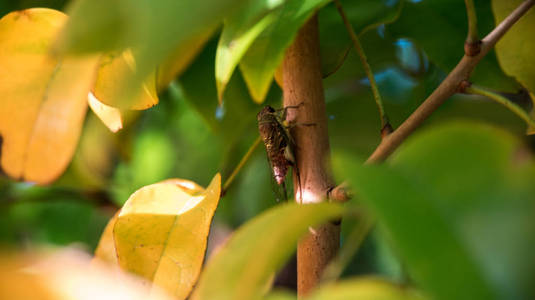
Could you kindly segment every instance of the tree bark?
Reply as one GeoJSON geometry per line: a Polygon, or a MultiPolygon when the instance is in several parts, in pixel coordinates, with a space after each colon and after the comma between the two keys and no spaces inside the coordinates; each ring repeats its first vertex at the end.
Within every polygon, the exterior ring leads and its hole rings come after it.
{"type": "MultiPolygon", "coordinates": [[[[293,43],[286,52],[283,64],[283,84],[284,106],[299,106],[295,109],[287,109],[287,120],[294,125],[291,130],[291,134],[296,145],[295,156],[299,176],[294,172],[295,200],[303,205],[325,201],[327,193],[333,186],[329,163],[330,155],[325,104],[323,91],[319,47],[318,21],[316,14],[300,29],[293,43]]],[[[297,253],[297,276],[298,295],[303,296],[316,287],[327,264],[336,254],[339,247],[340,226],[330,223],[308,229],[309,233],[299,242],[297,253]]]]}

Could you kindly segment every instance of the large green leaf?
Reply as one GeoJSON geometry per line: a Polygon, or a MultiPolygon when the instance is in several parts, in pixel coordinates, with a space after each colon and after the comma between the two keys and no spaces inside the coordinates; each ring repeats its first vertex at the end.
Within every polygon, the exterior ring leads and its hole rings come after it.
{"type": "Polygon", "coordinates": [[[275,71],[282,61],[286,49],[292,42],[299,29],[314,12],[317,9],[329,2],[329,0],[287,0],[281,8],[272,12],[274,20],[256,39],[243,57],[240,63],[240,68],[249,89],[251,95],[256,102],[261,103],[264,101],[274,76],[275,71]]]}
{"type": "Polygon", "coordinates": [[[249,2],[240,12],[225,20],[225,25],[221,34],[216,55],[216,63],[215,68],[218,93],[219,99],[221,102],[226,85],[230,79],[239,61],[256,38],[264,29],[275,21],[276,14],[268,13],[282,4],[282,0],[272,1],[268,0],[249,2]]]}
{"type": "Polygon", "coordinates": [[[101,0],[77,0],[68,10],[71,17],[56,46],[56,51],[71,53],[81,53],[131,48],[136,62],[136,72],[132,74],[126,74],[124,79],[117,82],[119,86],[118,90],[124,90],[123,101],[126,105],[142,83],[163,61],[175,55],[177,48],[187,52],[189,44],[198,48],[198,37],[214,31],[224,18],[231,14],[247,0],[218,0],[206,1],[184,0],[180,1],[170,0],[153,1],[149,0],[119,0],[115,1],[101,0]]]}
{"type": "MultiPolygon", "coordinates": [[[[424,49],[430,60],[446,72],[450,72],[464,55],[463,47],[467,32],[467,23],[466,10],[463,1],[436,0],[432,1],[407,1],[399,19],[387,28],[398,37],[409,37],[413,39],[424,49]]],[[[519,87],[517,83],[502,72],[496,60],[493,50],[479,63],[471,77],[472,81],[481,85],[491,86],[496,89],[515,93],[519,87]]],[[[478,19],[478,30],[482,37],[494,28],[494,24],[489,1],[476,1],[476,8],[478,19]]]]}
{"type": "Polygon", "coordinates": [[[535,176],[535,165],[533,159],[515,138],[499,130],[474,123],[461,122],[435,128],[411,139],[396,153],[389,166],[363,167],[356,163],[345,162],[345,172],[359,195],[372,207],[389,236],[405,261],[412,277],[438,299],[520,299],[533,298],[532,279],[535,273],[535,264],[527,258],[535,245],[535,206],[533,202],[535,191],[532,183],[535,176]]]}
{"type": "Polygon", "coordinates": [[[307,230],[311,226],[327,221],[340,215],[343,211],[342,207],[334,204],[326,203],[307,205],[292,204],[280,205],[266,212],[247,223],[238,230],[228,242],[208,263],[193,294],[192,299],[259,299],[263,294],[270,277],[295,250],[295,246],[298,240],[307,230]]]}

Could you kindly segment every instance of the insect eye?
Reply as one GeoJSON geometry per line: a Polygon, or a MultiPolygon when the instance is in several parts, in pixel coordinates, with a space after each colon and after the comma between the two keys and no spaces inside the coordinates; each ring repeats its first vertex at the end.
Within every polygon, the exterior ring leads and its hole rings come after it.
{"type": "Polygon", "coordinates": [[[266,105],[266,110],[271,113],[275,112],[275,109],[268,105],[267,107],[266,105]]]}

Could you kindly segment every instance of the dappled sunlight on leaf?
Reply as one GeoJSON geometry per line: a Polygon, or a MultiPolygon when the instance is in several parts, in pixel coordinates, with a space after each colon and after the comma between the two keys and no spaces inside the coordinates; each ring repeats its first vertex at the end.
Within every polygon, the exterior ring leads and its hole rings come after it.
{"type": "Polygon", "coordinates": [[[181,185],[176,185],[170,180],[144,187],[135,192],[125,204],[119,214],[113,230],[113,234],[117,251],[119,264],[121,268],[146,278],[171,293],[179,299],[185,299],[189,294],[199,275],[204,258],[211,221],[219,200],[221,180],[218,173],[204,191],[199,194],[199,187],[188,181],[178,180],[181,185]]]}
{"type": "Polygon", "coordinates": [[[88,93],[88,103],[91,109],[106,126],[111,132],[116,132],[123,128],[123,123],[121,113],[119,109],[104,104],[97,99],[92,93],[88,93]]]}
{"type": "Polygon", "coordinates": [[[59,29],[66,20],[66,16],[58,11],[47,9],[29,9],[8,14],[0,20],[0,91],[3,99],[0,103],[0,134],[3,140],[1,155],[2,169],[11,177],[41,184],[50,183],[62,174],[69,163],[76,147],[87,108],[87,94],[93,81],[95,68],[98,59],[95,55],[76,58],[56,59],[48,56],[49,46],[59,29]]]}

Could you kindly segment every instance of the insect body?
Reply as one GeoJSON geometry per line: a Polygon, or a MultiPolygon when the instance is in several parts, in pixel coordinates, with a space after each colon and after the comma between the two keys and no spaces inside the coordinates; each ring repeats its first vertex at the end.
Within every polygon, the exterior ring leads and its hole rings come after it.
{"type": "Polygon", "coordinates": [[[295,161],[294,157],[291,137],[288,130],[288,126],[285,125],[285,109],[277,111],[270,106],[265,106],[257,115],[259,133],[266,148],[267,155],[270,163],[274,178],[278,185],[282,186],[285,198],[287,198],[285,184],[284,184],[286,175],[290,166],[295,166],[295,161]]]}

